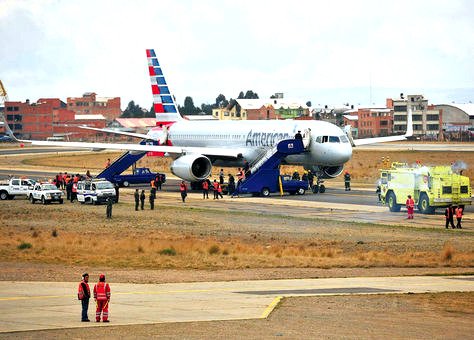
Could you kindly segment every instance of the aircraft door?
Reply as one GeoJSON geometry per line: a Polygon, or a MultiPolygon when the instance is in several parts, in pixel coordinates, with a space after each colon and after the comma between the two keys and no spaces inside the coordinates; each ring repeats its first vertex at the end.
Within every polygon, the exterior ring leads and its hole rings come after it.
{"type": "Polygon", "coordinates": [[[309,146],[311,139],[311,131],[308,127],[307,129],[304,129],[303,134],[303,144],[305,149],[307,149],[309,146]]]}

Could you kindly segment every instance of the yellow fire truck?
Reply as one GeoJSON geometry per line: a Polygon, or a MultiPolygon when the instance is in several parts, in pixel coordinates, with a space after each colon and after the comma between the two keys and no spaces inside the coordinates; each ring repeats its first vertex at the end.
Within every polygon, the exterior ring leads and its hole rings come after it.
{"type": "Polygon", "coordinates": [[[469,177],[460,174],[454,171],[451,166],[423,166],[419,164],[411,167],[404,163],[393,162],[390,169],[384,169],[380,170],[379,188],[381,201],[389,207],[390,211],[395,212],[400,211],[401,206],[405,205],[408,195],[411,195],[420,212],[424,214],[433,214],[436,208],[452,205],[467,205],[472,203],[470,182],[469,177]]]}

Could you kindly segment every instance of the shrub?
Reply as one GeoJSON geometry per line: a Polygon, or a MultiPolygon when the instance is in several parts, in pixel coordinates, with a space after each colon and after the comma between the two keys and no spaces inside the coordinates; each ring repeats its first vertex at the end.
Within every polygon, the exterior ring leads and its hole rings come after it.
{"type": "Polygon", "coordinates": [[[442,259],[445,261],[451,261],[454,255],[454,253],[455,251],[453,246],[449,243],[445,243],[442,252],[442,259]]]}
{"type": "Polygon", "coordinates": [[[212,255],[217,254],[220,252],[220,249],[218,245],[213,245],[208,249],[208,253],[212,255]]]}
{"type": "Polygon", "coordinates": [[[53,237],[57,237],[58,235],[58,233],[56,229],[53,229],[52,234],[53,237]]]}
{"type": "Polygon", "coordinates": [[[26,242],[22,242],[17,248],[20,250],[22,250],[32,248],[32,244],[26,242]]]}
{"type": "Polygon", "coordinates": [[[161,255],[174,256],[176,255],[176,251],[172,246],[171,248],[167,248],[163,249],[158,253],[161,255]]]}

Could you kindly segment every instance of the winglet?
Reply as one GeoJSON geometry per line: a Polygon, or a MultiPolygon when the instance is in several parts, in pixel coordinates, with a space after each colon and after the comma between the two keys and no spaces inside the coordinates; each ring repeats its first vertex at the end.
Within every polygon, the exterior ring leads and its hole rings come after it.
{"type": "Polygon", "coordinates": [[[407,127],[406,132],[404,136],[405,137],[409,137],[413,136],[413,125],[412,110],[410,106],[408,107],[407,118],[407,127]]]}
{"type": "Polygon", "coordinates": [[[168,125],[183,119],[178,110],[178,108],[173,97],[170,92],[160,65],[153,49],[147,49],[146,51],[153,98],[154,107],[156,118],[156,125],[168,125]]]}

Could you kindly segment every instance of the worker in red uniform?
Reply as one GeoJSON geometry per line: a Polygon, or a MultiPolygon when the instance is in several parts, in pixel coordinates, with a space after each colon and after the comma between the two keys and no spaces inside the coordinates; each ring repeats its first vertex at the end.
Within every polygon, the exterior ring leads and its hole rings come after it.
{"type": "Polygon", "coordinates": [[[183,204],[184,203],[187,195],[187,187],[185,182],[183,180],[180,184],[180,192],[182,200],[183,204]]]}
{"type": "Polygon", "coordinates": [[[82,280],[79,284],[78,289],[78,299],[81,300],[82,308],[82,314],[81,321],[84,322],[90,322],[89,318],[88,317],[88,311],[90,296],[91,296],[89,284],[88,283],[89,277],[88,273],[84,273],[82,276],[82,280]]]}
{"type": "Polygon", "coordinates": [[[209,183],[207,179],[205,179],[202,183],[202,187],[203,199],[209,199],[209,194],[208,196],[209,190],[209,183]]]}
{"type": "Polygon", "coordinates": [[[456,228],[462,229],[461,222],[463,214],[463,210],[464,206],[460,205],[455,210],[455,214],[457,221],[456,228]]]}
{"type": "Polygon", "coordinates": [[[101,273],[99,277],[99,281],[94,287],[94,298],[96,302],[97,306],[96,311],[96,322],[100,322],[102,313],[102,318],[103,322],[109,322],[108,317],[109,315],[108,310],[111,293],[109,284],[105,282],[105,275],[101,273]]]}
{"type": "Polygon", "coordinates": [[[406,201],[406,206],[408,213],[408,219],[413,219],[414,217],[414,211],[415,203],[411,196],[412,195],[408,195],[408,197],[406,201]]]}

